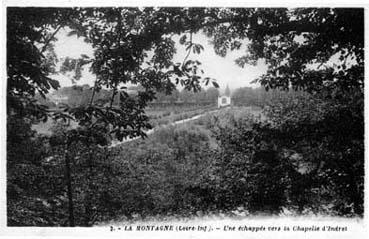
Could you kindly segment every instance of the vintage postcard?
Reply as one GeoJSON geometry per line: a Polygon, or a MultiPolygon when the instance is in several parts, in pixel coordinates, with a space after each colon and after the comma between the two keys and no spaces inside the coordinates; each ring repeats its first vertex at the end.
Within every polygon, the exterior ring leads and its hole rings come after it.
{"type": "Polygon", "coordinates": [[[250,4],[230,1],[175,3],[168,2],[64,1],[6,1],[2,6],[3,65],[2,100],[1,223],[0,236],[52,236],[75,237],[79,236],[137,238],[145,237],[222,238],[226,237],[249,238],[363,238],[368,232],[365,203],[366,172],[365,153],[365,54],[368,7],[364,2],[295,5],[289,2],[250,4]]]}

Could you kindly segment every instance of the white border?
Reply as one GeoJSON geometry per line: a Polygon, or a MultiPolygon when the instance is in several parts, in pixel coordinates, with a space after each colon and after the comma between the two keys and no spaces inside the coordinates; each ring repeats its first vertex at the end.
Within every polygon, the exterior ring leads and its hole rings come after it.
{"type": "Polygon", "coordinates": [[[84,6],[84,7],[93,6],[105,7],[124,6],[165,6],[188,7],[266,7],[361,7],[368,6],[368,3],[365,3],[365,0],[353,0],[349,1],[345,0],[309,0],[296,1],[290,0],[217,0],[189,0],[185,1],[181,0],[109,0],[102,1],[92,0],[39,0],[5,0],[3,5],[12,6],[28,6],[51,7],[49,6],[61,7],[84,6]]]}

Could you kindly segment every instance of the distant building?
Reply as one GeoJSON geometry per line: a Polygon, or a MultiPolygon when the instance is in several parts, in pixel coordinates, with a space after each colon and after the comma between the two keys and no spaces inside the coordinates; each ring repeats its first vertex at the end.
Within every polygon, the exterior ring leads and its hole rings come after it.
{"type": "Polygon", "coordinates": [[[225,95],[223,96],[219,96],[218,99],[218,108],[227,106],[231,105],[231,97],[229,96],[225,96],[225,95]]]}
{"type": "Polygon", "coordinates": [[[224,95],[218,97],[218,108],[227,106],[231,105],[230,89],[229,88],[227,84],[227,87],[226,87],[224,95]]]}

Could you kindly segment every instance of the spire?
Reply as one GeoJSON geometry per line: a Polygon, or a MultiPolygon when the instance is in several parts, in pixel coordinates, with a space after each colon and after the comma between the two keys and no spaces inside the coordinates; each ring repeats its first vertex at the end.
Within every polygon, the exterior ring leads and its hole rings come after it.
{"type": "Polygon", "coordinates": [[[225,95],[228,96],[230,96],[230,90],[228,84],[227,85],[225,91],[225,95]]]}

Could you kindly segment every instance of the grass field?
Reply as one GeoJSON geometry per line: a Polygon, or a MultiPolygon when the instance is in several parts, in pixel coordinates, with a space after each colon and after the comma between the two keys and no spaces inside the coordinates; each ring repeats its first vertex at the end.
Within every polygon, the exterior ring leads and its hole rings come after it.
{"type": "MultiPolygon", "coordinates": [[[[212,106],[191,106],[185,107],[172,106],[164,108],[148,108],[145,112],[149,118],[150,124],[154,127],[171,124],[171,123],[185,119],[187,119],[197,115],[203,114],[209,111],[216,109],[216,107],[212,106]]],[[[32,129],[36,131],[37,133],[45,135],[51,135],[51,130],[55,123],[52,119],[45,122],[41,122],[32,126],[32,129]]],[[[77,123],[73,121],[70,122],[70,127],[77,127],[77,123]]]]}

